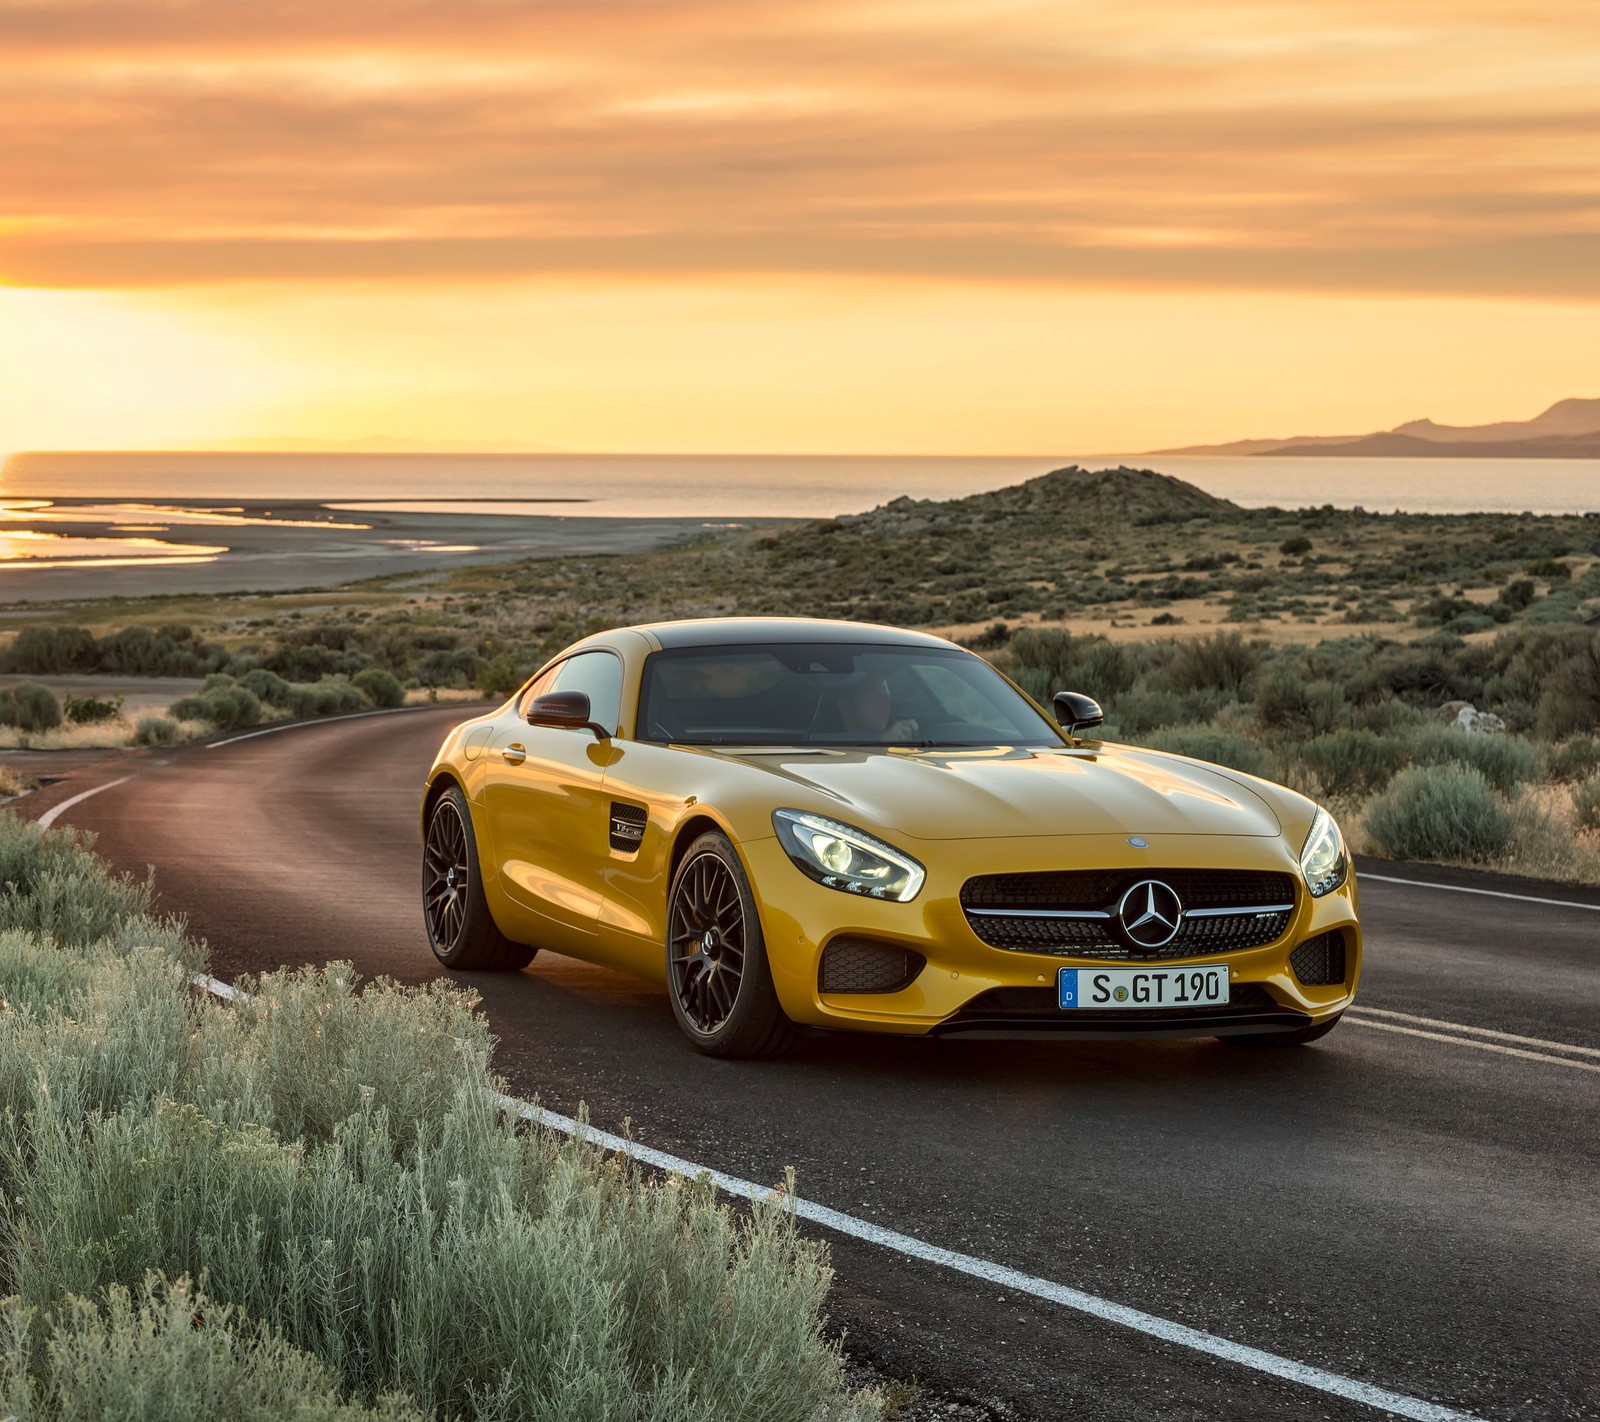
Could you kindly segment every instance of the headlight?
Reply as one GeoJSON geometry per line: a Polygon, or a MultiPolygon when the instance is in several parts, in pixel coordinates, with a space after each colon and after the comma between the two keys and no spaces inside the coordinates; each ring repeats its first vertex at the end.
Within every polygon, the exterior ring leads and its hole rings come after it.
{"type": "Polygon", "coordinates": [[[772,818],[780,842],[799,869],[826,886],[862,896],[906,902],[917,896],[926,874],[919,862],[863,831],[830,819],[792,809],[776,809],[772,818]]]}
{"type": "Polygon", "coordinates": [[[1310,831],[1300,854],[1300,864],[1309,891],[1313,897],[1320,897],[1341,886],[1348,875],[1349,861],[1342,837],[1332,818],[1325,810],[1318,808],[1310,831]]]}

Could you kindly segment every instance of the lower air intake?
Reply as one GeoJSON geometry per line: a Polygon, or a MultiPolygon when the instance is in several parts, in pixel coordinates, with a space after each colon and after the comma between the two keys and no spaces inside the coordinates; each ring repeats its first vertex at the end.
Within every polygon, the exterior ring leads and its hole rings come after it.
{"type": "Polygon", "coordinates": [[[842,936],[832,940],[824,950],[819,971],[819,990],[826,994],[877,994],[897,992],[910,984],[925,966],[926,960],[922,955],[895,945],[864,938],[842,936]]]}
{"type": "Polygon", "coordinates": [[[1297,979],[1304,986],[1323,986],[1343,984],[1346,977],[1345,944],[1343,934],[1336,930],[1319,935],[1300,944],[1290,955],[1290,964],[1297,979]]]}

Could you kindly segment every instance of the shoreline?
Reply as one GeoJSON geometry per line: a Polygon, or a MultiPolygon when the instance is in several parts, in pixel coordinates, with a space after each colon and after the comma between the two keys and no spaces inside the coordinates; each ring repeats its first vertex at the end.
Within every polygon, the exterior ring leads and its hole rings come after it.
{"type": "MultiPolygon", "coordinates": [[[[40,540],[60,540],[64,557],[17,557],[0,565],[0,606],[124,597],[226,593],[275,593],[335,587],[372,578],[561,555],[641,553],[655,551],[731,525],[713,518],[600,516],[586,511],[593,501],[521,499],[518,504],[569,505],[585,511],[568,514],[490,511],[440,511],[437,504],[506,504],[500,499],[379,500],[269,499],[110,499],[82,496],[48,500],[17,497],[1,500],[0,548],[9,534],[27,553],[48,546],[40,540]]],[[[778,528],[799,520],[762,518],[736,520],[741,528],[778,528]]]]}

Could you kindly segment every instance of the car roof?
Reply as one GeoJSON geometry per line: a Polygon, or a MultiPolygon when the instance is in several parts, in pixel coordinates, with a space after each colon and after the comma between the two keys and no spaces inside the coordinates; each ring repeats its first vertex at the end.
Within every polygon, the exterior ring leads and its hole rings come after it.
{"type": "Polygon", "coordinates": [[[833,643],[917,646],[948,648],[954,645],[944,638],[894,627],[841,620],[775,617],[730,617],[672,621],[638,625],[630,629],[653,639],[661,649],[780,643],[833,643]]]}

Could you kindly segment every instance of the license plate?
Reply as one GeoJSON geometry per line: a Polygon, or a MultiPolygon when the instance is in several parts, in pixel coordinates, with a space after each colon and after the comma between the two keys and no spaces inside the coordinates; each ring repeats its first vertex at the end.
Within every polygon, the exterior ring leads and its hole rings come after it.
{"type": "Polygon", "coordinates": [[[1059,1005],[1062,1010],[1177,1009],[1226,1005],[1230,999],[1229,969],[1224,965],[1183,968],[1152,968],[1060,969],[1058,975],[1059,1005]]]}

